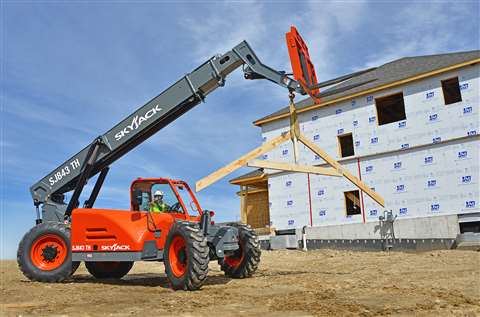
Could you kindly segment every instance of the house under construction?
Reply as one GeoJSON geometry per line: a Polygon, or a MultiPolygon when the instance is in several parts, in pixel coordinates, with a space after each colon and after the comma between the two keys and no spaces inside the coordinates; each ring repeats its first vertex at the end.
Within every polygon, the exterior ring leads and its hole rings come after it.
{"type": "MultiPolygon", "coordinates": [[[[381,207],[361,190],[344,178],[304,173],[295,173],[258,169],[229,181],[240,187],[241,219],[264,234],[271,247],[296,247],[303,244],[309,248],[332,247],[342,248],[379,249],[393,246],[410,249],[450,248],[462,232],[480,232],[479,185],[479,148],[480,50],[465,52],[403,58],[381,65],[331,88],[341,92],[324,97],[318,105],[308,98],[295,104],[302,134],[340,162],[348,170],[385,198],[385,208],[381,207]],[[336,89],[348,86],[354,87],[346,90],[336,89]],[[360,82],[367,82],[359,87],[354,84],[360,82]]],[[[289,109],[286,107],[254,122],[261,130],[263,141],[267,142],[289,130],[289,109]]],[[[262,159],[290,163],[294,161],[292,144],[288,142],[263,155],[262,159]]],[[[301,144],[298,164],[328,166],[324,161],[301,144]]]]}

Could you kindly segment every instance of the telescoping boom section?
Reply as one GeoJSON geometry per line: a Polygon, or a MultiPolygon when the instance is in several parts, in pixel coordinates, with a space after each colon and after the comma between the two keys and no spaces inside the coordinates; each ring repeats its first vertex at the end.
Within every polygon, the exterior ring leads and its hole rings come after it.
{"type": "MultiPolygon", "coordinates": [[[[286,88],[290,91],[295,91],[302,94],[306,93],[297,81],[287,76],[285,72],[277,71],[261,63],[247,42],[243,41],[225,54],[213,57],[185,76],[123,120],[115,126],[58,167],[31,187],[31,192],[34,204],[37,208],[42,205],[43,218],[47,220],[62,220],[69,217],[73,209],[79,206],[79,198],[86,181],[95,175],[100,173],[89,199],[85,202],[84,207],[92,207],[108,171],[109,165],[189,110],[204,100],[206,96],[217,88],[224,85],[226,76],[242,65],[245,79],[266,79],[286,88]],[[65,202],[64,193],[74,191],[69,202],[65,202]]],[[[41,221],[37,212],[37,222],[41,221]]]]}

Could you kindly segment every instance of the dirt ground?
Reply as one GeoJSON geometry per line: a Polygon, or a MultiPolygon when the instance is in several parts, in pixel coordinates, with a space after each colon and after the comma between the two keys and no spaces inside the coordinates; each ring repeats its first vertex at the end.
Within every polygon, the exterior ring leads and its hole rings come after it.
{"type": "Polygon", "coordinates": [[[202,290],[194,292],[175,291],[169,290],[162,263],[151,263],[137,262],[128,276],[118,281],[101,281],[93,279],[81,265],[71,281],[59,284],[49,284],[30,282],[19,272],[15,261],[1,261],[1,285],[0,316],[159,316],[163,315],[182,316],[374,316],[382,315],[399,316],[480,316],[480,252],[468,251],[439,251],[420,253],[393,252],[389,253],[321,250],[305,252],[299,251],[263,251],[260,268],[252,279],[234,280],[225,277],[213,261],[208,280],[202,290]]]}

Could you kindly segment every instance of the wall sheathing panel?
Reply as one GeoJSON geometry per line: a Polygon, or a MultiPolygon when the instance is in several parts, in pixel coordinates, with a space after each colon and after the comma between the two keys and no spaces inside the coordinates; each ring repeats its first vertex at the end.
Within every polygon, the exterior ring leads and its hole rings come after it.
{"type": "MultiPolygon", "coordinates": [[[[391,209],[401,218],[410,218],[474,212],[479,212],[479,109],[480,97],[479,66],[475,65],[362,97],[299,114],[300,126],[303,134],[316,143],[334,158],[339,159],[337,135],[353,133],[355,156],[341,163],[355,175],[359,176],[386,199],[386,209],[391,209]],[[378,126],[374,99],[403,91],[405,106],[406,120],[378,126]],[[458,76],[462,98],[461,102],[445,105],[440,81],[458,76]]],[[[310,175],[311,206],[313,226],[320,226],[377,221],[384,209],[363,193],[364,215],[346,216],[343,192],[357,188],[344,178],[310,175]]],[[[269,200],[272,226],[278,229],[298,228],[310,224],[310,205],[308,201],[308,183],[306,174],[292,174],[272,172],[269,178],[269,200]],[[292,199],[295,207],[286,205],[292,199]],[[291,179],[291,188],[284,185],[291,179]]],[[[262,135],[265,141],[271,139],[288,130],[288,118],[262,125],[262,135]]],[[[293,163],[292,143],[288,143],[271,151],[264,159],[293,163]]],[[[326,163],[300,144],[300,164],[321,165],[326,163]]]]}

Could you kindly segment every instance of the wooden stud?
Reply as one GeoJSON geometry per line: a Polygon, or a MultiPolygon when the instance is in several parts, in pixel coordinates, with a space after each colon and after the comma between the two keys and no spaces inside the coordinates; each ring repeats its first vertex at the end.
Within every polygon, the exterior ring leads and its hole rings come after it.
{"type": "Polygon", "coordinates": [[[290,139],[290,132],[287,132],[253,150],[236,160],[221,168],[200,180],[196,182],[196,193],[212,184],[227,175],[247,164],[247,162],[271,150],[281,144],[290,139]]]}
{"type": "Polygon", "coordinates": [[[290,101],[289,107],[290,117],[290,135],[293,145],[294,163],[298,162],[299,155],[298,146],[298,135],[300,134],[300,130],[296,111],[293,101],[290,101]]]}
{"type": "Polygon", "coordinates": [[[319,175],[336,176],[340,177],[343,175],[339,174],[334,168],[327,167],[329,168],[324,167],[310,166],[293,164],[277,162],[258,160],[252,160],[247,163],[247,166],[251,167],[264,168],[268,169],[288,171],[297,172],[319,174],[319,175]]]}
{"type": "Polygon", "coordinates": [[[383,207],[385,206],[384,200],[379,194],[374,191],[358,178],[352,174],[346,169],[338,162],[315,144],[300,134],[299,136],[299,140],[312,151],[318,155],[330,165],[335,168],[337,172],[341,174],[363,191],[369,196],[383,207]]]}

